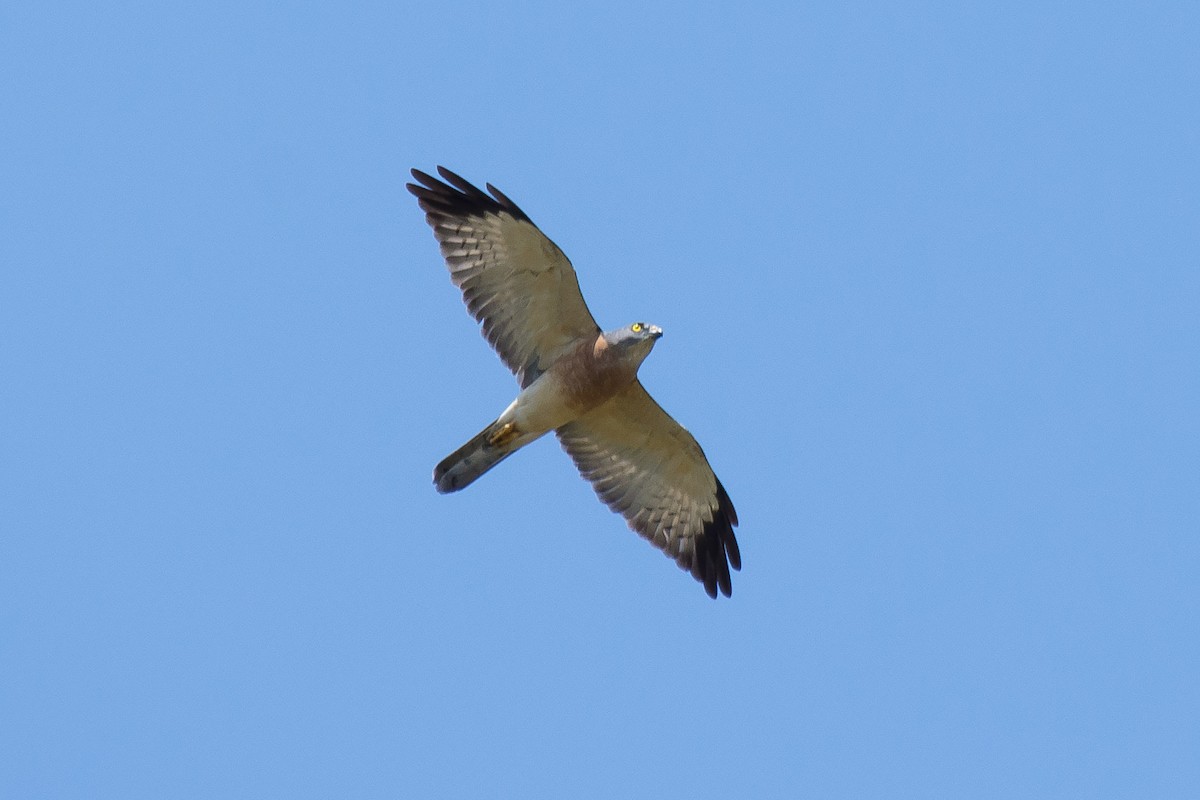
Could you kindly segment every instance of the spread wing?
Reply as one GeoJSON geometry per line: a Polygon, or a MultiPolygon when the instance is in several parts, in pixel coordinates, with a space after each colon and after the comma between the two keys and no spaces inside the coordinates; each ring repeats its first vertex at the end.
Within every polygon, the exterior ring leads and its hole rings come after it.
{"type": "Polygon", "coordinates": [[[718,588],[727,597],[731,592],[730,569],[740,570],[740,554],[733,529],[738,523],[734,507],[695,439],[653,400],[638,380],[612,399],[556,431],[564,448],[606,505],[623,515],[631,528],[667,554],[704,585],[708,594],[715,599],[718,588]]]}
{"type": "Polygon", "coordinates": [[[559,248],[505,195],[487,183],[490,196],[446,168],[437,167],[444,182],[414,168],[411,173],[420,184],[406,184],[409,191],[416,196],[437,239],[454,284],[460,288],[469,311],[482,325],[483,334],[505,363],[515,374],[522,387],[529,385],[578,339],[598,336],[600,329],[583,300],[574,268],[559,248]]]}

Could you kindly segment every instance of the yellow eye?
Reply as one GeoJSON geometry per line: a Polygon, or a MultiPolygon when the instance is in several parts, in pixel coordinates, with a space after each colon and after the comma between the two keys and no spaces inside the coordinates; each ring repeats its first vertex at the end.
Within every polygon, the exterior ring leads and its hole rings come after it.
{"type": "Polygon", "coordinates": [[[641,331],[643,327],[642,323],[638,322],[639,323],[635,323],[631,326],[631,330],[636,333],[641,331]]]}

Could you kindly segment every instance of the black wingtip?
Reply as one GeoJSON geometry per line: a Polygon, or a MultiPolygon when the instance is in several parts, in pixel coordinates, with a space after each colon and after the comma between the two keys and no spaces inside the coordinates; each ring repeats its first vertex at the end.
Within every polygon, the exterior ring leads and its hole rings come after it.
{"type": "Polygon", "coordinates": [[[716,599],[718,591],[726,597],[731,597],[732,585],[730,568],[740,572],[741,566],[740,550],[733,529],[738,523],[734,507],[721,483],[717,480],[717,507],[714,512],[713,519],[706,524],[697,542],[694,556],[693,573],[704,585],[706,591],[711,598],[716,599]]]}
{"type": "Polygon", "coordinates": [[[725,518],[727,525],[724,530],[724,549],[731,567],[736,571],[741,571],[741,561],[740,550],[733,529],[739,524],[736,511],[725,489],[717,478],[717,487],[718,507],[716,516],[725,518]]]}
{"type": "Polygon", "coordinates": [[[406,183],[407,190],[417,198],[422,209],[429,215],[479,216],[504,212],[518,219],[529,221],[529,217],[509,198],[490,184],[486,184],[490,195],[449,169],[439,165],[436,170],[441,179],[414,167],[410,171],[416,183],[406,183]]]}

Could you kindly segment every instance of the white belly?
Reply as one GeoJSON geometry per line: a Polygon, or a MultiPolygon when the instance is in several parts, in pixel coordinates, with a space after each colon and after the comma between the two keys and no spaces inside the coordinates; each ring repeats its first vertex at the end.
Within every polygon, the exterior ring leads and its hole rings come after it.
{"type": "Polygon", "coordinates": [[[513,402],[498,418],[499,423],[513,423],[522,434],[540,435],[555,429],[577,417],[579,412],[567,403],[561,382],[553,371],[548,371],[523,390],[513,402]]]}

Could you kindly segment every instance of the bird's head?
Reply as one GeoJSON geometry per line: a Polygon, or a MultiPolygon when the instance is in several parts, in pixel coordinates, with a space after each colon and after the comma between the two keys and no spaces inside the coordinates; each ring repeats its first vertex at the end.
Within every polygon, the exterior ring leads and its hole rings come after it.
{"type": "Polygon", "coordinates": [[[605,332],[604,337],[609,345],[624,349],[645,349],[647,353],[653,345],[663,334],[662,329],[656,325],[640,322],[635,322],[627,326],[613,331],[605,332]]]}
{"type": "Polygon", "coordinates": [[[604,333],[603,337],[607,346],[623,358],[635,359],[639,363],[649,354],[654,344],[663,334],[662,329],[656,325],[640,322],[636,322],[622,328],[604,333]]]}

